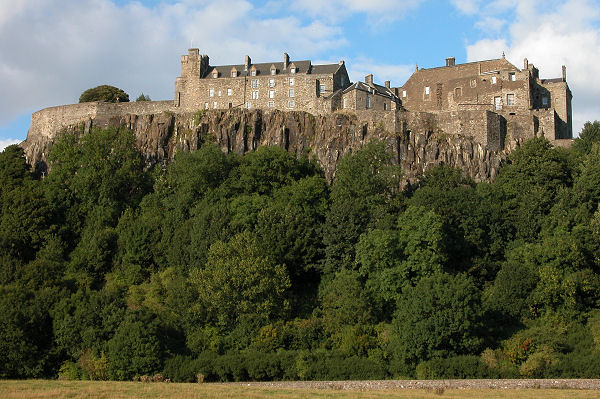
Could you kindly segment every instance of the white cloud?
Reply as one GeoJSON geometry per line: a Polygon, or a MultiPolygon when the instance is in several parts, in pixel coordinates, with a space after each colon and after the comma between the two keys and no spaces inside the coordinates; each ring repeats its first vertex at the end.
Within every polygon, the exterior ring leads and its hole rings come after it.
{"type": "Polygon", "coordinates": [[[0,152],[1,152],[8,146],[13,144],[17,144],[21,142],[21,140],[8,138],[10,139],[0,139],[0,152]]]}
{"type": "Polygon", "coordinates": [[[451,0],[451,3],[460,11],[466,14],[475,14],[479,9],[479,5],[480,1],[478,0],[451,0]]]}
{"type": "Polygon", "coordinates": [[[0,125],[6,124],[16,116],[48,106],[75,103],[83,90],[102,84],[112,84],[125,90],[133,99],[142,91],[157,100],[172,98],[174,81],[180,72],[179,56],[186,53],[191,42],[204,53],[209,54],[213,64],[243,62],[243,54],[250,54],[255,61],[280,59],[285,50],[293,57],[314,57],[318,51],[326,52],[346,45],[339,27],[325,21],[305,22],[298,18],[285,16],[266,18],[247,0],[181,0],[177,2],[160,2],[153,6],[147,6],[135,1],[120,6],[108,0],[0,0],[0,125]]]}
{"type": "MultiPolygon", "coordinates": [[[[582,0],[573,0],[553,1],[549,4],[534,0],[523,0],[513,5],[516,19],[508,25],[509,33],[500,38],[479,40],[467,46],[467,60],[472,61],[480,59],[497,58],[504,50],[508,59],[518,67],[522,67],[522,60],[526,58],[538,67],[542,78],[553,78],[562,76],[561,65],[567,65],[567,81],[573,94],[573,126],[574,134],[579,132],[585,121],[600,119],[600,103],[597,99],[600,88],[600,81],[597,77],[600,71],[600,28],[598,23],[600,9],[590,1],[582,0]]],[[[511,1],[506,1],[502,6],[508,6],[511,1]]]]}
{"type": "Polygon", "coordinates": [[[360,13],[367,15],[371,23],[388,23],[396,20],[406,15],[406,13],[420,6],[425,0],[406,0],[402,1],[394,0],[371,0],[367,1],[363,0],[304,0],[293,2],[292,8],[298,11],[305,12],[314,17],[325,20],[338,21],[353,14],[360,13]]]}

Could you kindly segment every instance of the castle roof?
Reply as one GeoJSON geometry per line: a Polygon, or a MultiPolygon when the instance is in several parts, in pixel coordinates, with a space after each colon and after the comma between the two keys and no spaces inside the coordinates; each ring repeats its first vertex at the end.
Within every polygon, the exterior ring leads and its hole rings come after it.
{"type": "MultiPolygon", "coordinates": [[[[292,66],[296,68],[295,74],[334,74],[342,66],[338,63],[334,64],[312,65],[311,60],[303,60],[299,61],[291,61],[286,70],[283,62],[272,62],[252,64],[249,67],[247,71],[244,64],[210,66],[207,71],[212,71],[216,69],[221,77],[230,77],[229,72],[234,68],[239,72],[238,76],[250,76],[250,70],[256,70],[256,76],[265,75],[271,75],[271,70],[274,65],[275,67],[277,75],[284,74],[294,75],[290,71],[292,66]]],[[[211,77],[211,75],[207,73],[203,78],[211,77]]]]}
{"type": "Polygon", "coordinates": [[[353,90],[358,90],[366,92],[383,96],[389,98],[393,100],[397,100],[398,98],[391,89],[384,86],[379,85],[375,84],[371,85],[359,81],[354,83],[347,88],[343,92],[344,94],[349,92],[353,90]]]}
{"type": "Polygon", "coordinates": [[[517,67],[504,58],[498,58],[500,59],[495,59],[471,62],[460,64],[430,68],[424,68],[416,70],[409,79],[410,80],[417,76],[421,79],[433,78],[438,79],[443,76],[443,80],[448,80],[462,78],[470,76],[477,76],[481,74],[490,74],[497,73],[502,70],[509,70],[520,71],[517,67]]]}

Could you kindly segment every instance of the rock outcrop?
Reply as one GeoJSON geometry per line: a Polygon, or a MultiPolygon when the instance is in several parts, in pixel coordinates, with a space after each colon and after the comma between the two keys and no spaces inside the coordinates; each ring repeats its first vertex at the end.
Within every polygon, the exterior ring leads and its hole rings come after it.
{"type": "Polygon", "coordinates": [[[180,151],[193,151],[207,141],[215,141],[224,152],[244,153],[255,150],[260,146],[277,145],[296,155],[306,153],[320,163],[327,178],[333,179],[338,162],[343,156],[357,150],[374,138],[387,142],[402,168],[405,180],[414,180],[428,168],[441,163],[462,169],[477,182],[493,179],[506,153],[504,149],[481,141],[481,135],[469,134],[468,125],[451,132],[452,124],[442,123],[432,114],[353,112],[338,111],[328,115],[315,116],[305,112],[266,111],[237,109],[204,111],[181,113],[168,102],[155,102],[137,110],[135,105],[92,103],[50,108],[34,114],[27,138],[21,145],[29,162],[39,171],[46,171],[46,157],[53,143],[60,134],[88,134],[93,127],[119,126],[129,128],[135,134],[137,145],[146,158],[147,164],[166,163],[180,151]]]}

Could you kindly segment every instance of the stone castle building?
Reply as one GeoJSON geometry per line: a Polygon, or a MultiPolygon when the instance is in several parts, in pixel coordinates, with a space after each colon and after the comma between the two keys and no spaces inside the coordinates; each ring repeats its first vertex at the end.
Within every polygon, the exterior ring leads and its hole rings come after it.
{"type": "MultiPolygon", "coordinates": [[[[310,60],[292,61],[285,52],[283,61],[253,64],[250,57],[246,55],[244,64],[215,66],[209,64],[209,56],[200,54],[198,49],[191,49],[181,59],[181,76],[176,79],[174,106],[183,110],[243,108],[270,110],[304,111],[315,114],[327,114],[338,110],[428,113],[443,121],[466,121],[475,118],[486,119],[477,126],[487,131],[498,130],[492,135],[500,148],[507,133],[518,140],[540,135],[552,140],[572,139],[571,103],[572,95],[566,81],[566,69],[563,65],[563,77],[555,79],[540,79],[538,69],[526,59],[521,70],[504,58],[455,65],[455,57],[447,58],[445,67],[417,69],[403,86],[392,88],[387,80],[383,86],[374,83],[372,74],[366,76],[364,82],[350,83],[344,60],[336,64],[314,65],[310,60]]],[[[391,126],[389,130],[398,132],[398,128],[391,126]]]]}

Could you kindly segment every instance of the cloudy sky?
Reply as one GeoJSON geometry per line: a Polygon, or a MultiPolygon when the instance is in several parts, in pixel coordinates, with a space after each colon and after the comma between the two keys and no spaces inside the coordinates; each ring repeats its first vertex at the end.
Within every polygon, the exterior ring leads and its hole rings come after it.
{"type": "Polygon", "coordinates": [[[32,112],[49,106],[75,103],[83,90],[102,84],[111,84],[124,89],[133,99],[143,92],[155,100],[172,99],[174,81],[180,71],[179,56],[192,46],[209,55],[212,64],[242,63],[246,53],[256,62],[281,61],[283,52],[289,52],[291,59],[310,59],[315,63],[345,60],[353,81],[363,79],[365,74],[374,73],[376,82],[390,80],[395,87],[402,85],[417,65],[425,68],[443,65],[446,57],[455,56],[457,63],[500,57],[504,51],[507,59],[520,68],[525,57],[539,68],[542,78],[560,77],[562,64],[567,65],[567,79],[573,93],[574,132],[578,132],[585,121],[600,119],[600,0],[449,0],[301,0],[297,1],[259,0],[0,0],[0,147],[25,139],[32,112]]]}

